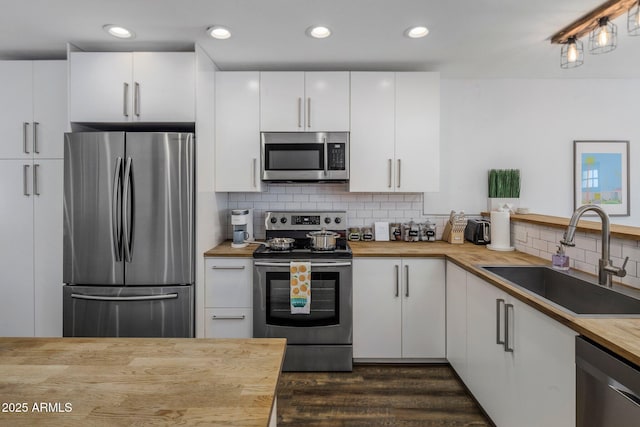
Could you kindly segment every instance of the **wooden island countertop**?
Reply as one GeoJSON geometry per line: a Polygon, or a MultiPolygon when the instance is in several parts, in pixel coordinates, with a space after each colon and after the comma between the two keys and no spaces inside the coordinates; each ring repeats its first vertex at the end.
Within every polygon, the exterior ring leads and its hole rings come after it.
{"type": "Polygon", "coordinates": [[[193,425],[258,426],[265,427],[269,424],[286,345],[285,339],[196,339],[164,338],[0,338],[0,425],[54,425],[75,426],[120,425],[193,425]]]}

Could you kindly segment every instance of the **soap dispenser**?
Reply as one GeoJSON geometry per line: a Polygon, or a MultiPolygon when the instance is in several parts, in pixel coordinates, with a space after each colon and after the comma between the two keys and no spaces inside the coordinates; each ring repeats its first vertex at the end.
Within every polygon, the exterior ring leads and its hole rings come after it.
{"type": "Polygon", "coordinates": [[[556,247],[558,248],[557,253],[552,255],[552,268],[560,270],[569,270],[569,256],[566,255],[564,251],[564,247],[562,244],[556,247]]]}

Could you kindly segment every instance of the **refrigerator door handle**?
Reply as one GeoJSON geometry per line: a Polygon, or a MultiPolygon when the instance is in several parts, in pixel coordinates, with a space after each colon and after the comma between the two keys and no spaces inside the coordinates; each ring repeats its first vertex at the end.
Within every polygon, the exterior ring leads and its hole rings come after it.
{"type": "Polygon", "coordinates": [[[72,293],[70,298],[77,299],[87,300],[104,301],[148,301],[155,300],[178,299],[178,294],[176,293],[155,295],[132,296],[124,297],[99,296],[97,295],[89,295],[72,293]]]}
{"type": "Polygon", "coordinates": [[[122,191],[121,187],[122,177],[122,157],[117,157],[114,176],[112,202],[112,217],[111,226],[113,242],[113,247],[116,261],[119,262],[123,260],[121,255],[122,251],[121,239],[122,233],[121,226],[122,228],[122,216],[120,207],[122,203],[122,191]]]}
{"type": "Polygon", "coordinates": [[[133,193],[131,172],[132,164],[132,158],[128,157],[126,162],[124,174],[124,187],[122,199],[122,235],[124,250],[124,257],[125,261],[131,263],[132,261],[133,223],[133,206],[130,206],[129,199],[131,197],[133,203],[133,193]],[[131,225],[129,222],[129,218],[131,218],[131,225]],[[131,191],[131,196],[128,195],[131,191]]]}

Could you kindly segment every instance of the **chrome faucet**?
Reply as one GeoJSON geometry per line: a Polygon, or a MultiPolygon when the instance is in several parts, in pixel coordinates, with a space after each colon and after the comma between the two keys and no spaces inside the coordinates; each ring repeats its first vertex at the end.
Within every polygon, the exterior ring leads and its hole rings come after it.
{"type": "Polygon", "coordinates": [[[602,251],[602,256],[599,261],[599,265],[598,278],[599,284],[603,286],[612,287],[612,275],[619,277],[627,276],[625,268],[629,257],[627,256],[623,263],[622,267],[615,267],[610,259],[610,221],[608,215],[600,206],[594,205],[584,205],[575,210],[571,218],[567,229],[564,234],[563,238],[560,243],[567,246],[575,246],[574,239],[577,225],[580,218],[586,211],[594,211],[600,216],[602,225],[601,228],[602,251]]]}

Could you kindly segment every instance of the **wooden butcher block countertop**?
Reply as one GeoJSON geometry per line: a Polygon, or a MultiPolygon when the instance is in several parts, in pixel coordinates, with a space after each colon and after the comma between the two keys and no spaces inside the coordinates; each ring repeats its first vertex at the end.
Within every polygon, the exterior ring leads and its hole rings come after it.
{"type": "MultiPolygon", "coordinates": [[[[442,241],[430,242],[349,242],[355,258],[364,257],[436,257],[445,258],[519,299],[579,333],[590,338],[640,366],[640,318],[575,317],[536,297],[519,289],[479,268],[480,265],[550,265],[550,261],[517,251],[507,252],[492,251],[481,245],[474,245],[468,242],[461,244],[450,244],[442,241]]],[[[229,240],[208,251],[203,255],[212,257],[221,256],[250,257],[256,245],[242,249],[232,249],[229,240]]]]}
{"type": "Polygon", "coordinates": [[[0,425],[53,425],[76,426],[129,425],[196,425],[255,426],[266,427],[269,423],[286,344],[285,339],[188,339],[146,338],[0,338],[0,425]]]}

